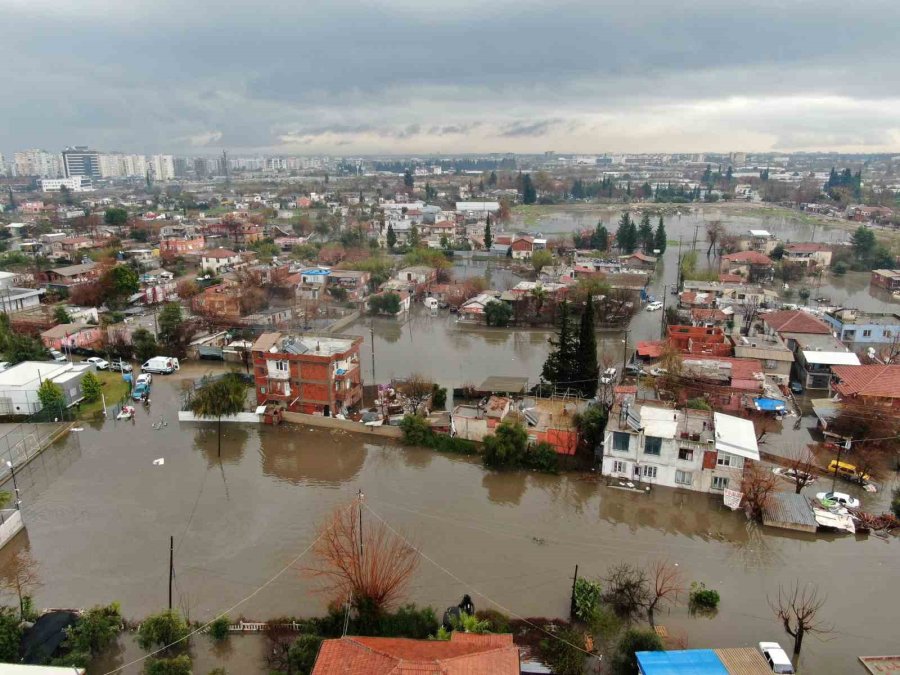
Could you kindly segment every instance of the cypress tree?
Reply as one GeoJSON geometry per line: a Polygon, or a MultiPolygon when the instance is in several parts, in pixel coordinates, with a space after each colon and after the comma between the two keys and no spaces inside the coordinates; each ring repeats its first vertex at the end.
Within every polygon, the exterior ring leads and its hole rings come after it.
{"type": "Polygon", "coordinates": [[[484,248],[489,251],[493,242],[493,238],[491,228],[491,224],[490,215],[488,214],[485,225],[484,230],[484,248]]]}
{"type": "Polygon", "coordinates": [[[389,249],[393,249],[396,244],[397,238],[392,226],[393,225],[389,223],[386,236],[386,242],[389,249]]]}
{"type": "Polygon", "coordinates": [[[574,387],[572,382],[579,379],[578,348],[578,338],[574,332],[569,312],[569,304],[566,300],[560,304],[558,335],[554,338],[550,338],[549,341],[552,347],[543,367],[541,377],[543,381],[553,385],[553,390],[562,390],[574,387]]]}
{"type": "Polygon", "coordinates": [[[654,246],[659,252],[660,256],[664,254],[667,246],[667,236],[662,215],[660,215],[654,238],[654,246]]]}
{"type": "Polygon", "coordinates": [[[638,239],[641,247],[646,254],[651,254],[654,246],[654,233],[650,221],[649,214],[645,212],[642,216],[639,229],[638,230],[638,239]]]}
{"type": "Polygon", "coordinates": [[[573,379],[584,380],[573,386],[581,389],[584,398],[591,398],[597,394],[599,367],[597,353],[596,336],[594,324],[594,317],[593,298],[588,297],[585,307],[580,319],[576,369],[579,376],[573,379]]]}

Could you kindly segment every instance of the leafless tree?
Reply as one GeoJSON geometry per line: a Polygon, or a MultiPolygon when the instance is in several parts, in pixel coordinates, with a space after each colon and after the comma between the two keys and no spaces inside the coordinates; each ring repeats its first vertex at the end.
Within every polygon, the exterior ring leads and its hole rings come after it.
{"type": "Polygon", "coordinates": [[[32,591],[42,585],[39,579],[38,570],[38,563],[27,549],[23,549],[16,552],[9,561],[5,573],[0,578],[0,588],[16,594],[18,598],[20,609],[20,617],[24,619],[26,599],[30,597],[32,591]]]}
{"type": "Polygon", "coordinates": [[[762,521],[764,511],[771,498],[776,486],[776,478],[771,472],[767,471],[756,462],[745,463],[743,473],[741,487],[744,497],[744,504],[749,516],[758,523],[762,521]]]}
{"type": "Polygon", "coordinates": [[[793,471],[793,475],[785,476],[794,484],[795,494],[800,494],[802,488],[811,483],[814,479],[815,473],[817,466],[816,458],[810,447],[806,447],[794,453],[789,462],[789,468],[793,471]]]}
{"type": "Polygon", "coordinates": [[[721,221],[715,220],[706,224],[706,233],[709,244],[707,252],[707,258],[711,254],[720,238],[724,234],[725,229],[721,221]]]}
{"type": "Polygon", "coordinates": [[[805,634],[826,634],[832,631],[832,626],[820,620],[817,616],[826,601],[826,597],[819,595],[817,586],[808,583],[801,588],[799,581],[795,581],[790,588],[779,587],[777,600],[768,599],[769,604],[776,616],[782,623],[786,632],[794,639],[793,655],[797,655],[801,652],[802,642],[805,634]]]}
{"type": "Polygon", "coordinates": [[[630,618],[638,613],[640,609],[646,607],[650,596],[648,579],[645,571],[637,567],[626,563],[622,563],[611,568],[604,580],[604,599],[613,609],[617,614],[625,618],[630,618]]]}
{"type": "Polygon", "coordinates": [[[413,414],[417,414],[423,404],[428,400],[432,393],[434,385],[433,382],[419,373],[413,373],[404,380],[395,385],[396,390],[407,399],[407,410],[413,414]]]}
{"type": "Polygon", "coordinates": [[[401,599],[418,565],[418,552],[402,538],[389,529],[383,521],[372,519],[364,524],[356,502],[338,507],[320,529],[319,538],[313,549],[318,562],[305,570],[308,575],[323,582],[322,591],[339,603],[347,603],[352,596],[353,606],[377,613],[392,606],[401,599]]]}
{"type": "Polygon", "coordinates": [[[680,570],[668,560],[658,560],[651,566],[647,597],[645,603],[648,620],[651,626],[655,626],[654,619],[654,613],[656,609],[667,604],[676,604],[685,589],[683,579],[680,570]]]}
{"type": "Polygon", "coordinates": [[[852,456],[852,462],[855,467],[854,471],[856,480],[860,483],[876,479],[881,472],[883,459],[883,453],[877,448],[871,445],[862,444],[858,444],[854,449],[852,456]]]}

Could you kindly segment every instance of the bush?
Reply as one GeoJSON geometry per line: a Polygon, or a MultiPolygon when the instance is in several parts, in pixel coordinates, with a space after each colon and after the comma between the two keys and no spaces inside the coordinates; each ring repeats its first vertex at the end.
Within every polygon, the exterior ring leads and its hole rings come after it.
{"type": "Polygon", "coordinates": [[[151,658],[146,660],[144,671],[144,675],[192,675],[192,664],[190,656],[185,654],[170,658],[151,658]]]}
{"type": "Polygon", "coordinates": [[[614,675],[632,675],[638,671],[638,667],[635,653],[639,651],[663,651],[663,645],[659,636],[653,631],[636,629],[632,628],[626,631],[620,640],[610,660],[611,670],[614,675]]]}
{"type": "Polygon", "coordinates": [[[320,646],[324,638],[320,636],[311,634],[300,634],[297,638],[291,645],[288,652],[288,661],[294,672],[299,674],[310,673],[313,669],[320,646]]]}
{"type": "Polygon", "coordinates": [[[384,637],[405,637],[415,639],[425,639],[437,631],[439,622],[432,607],[418,608],[414,603],[399,607],[395,612],[382,614],[377,623],[377,634],[384,637]]]}
{"type": "Polygon", "coordinates": [[[20,646],[22,634],[18,612],[8,607],[0,607],[0,662],[18,662],[20,653],[20,646]]]}
{"type": "Polygon", "coordinates": [[[556,635],[559,639],[547,638],[540,642],[540,654],[542,658],[551,668],[552,672],[558,675],[582,675],[586,656],[585,651],[586,647],[583,634],[570,628],[562,628],[557,630],[556,635]]]}
{"type": "Polygon", "coordinates": [[[82,391],[86,402],[93,402],[100,399],[102,392],[102,384],[98,377],[93,372],[87,372],[82,379],[82,391]]]}
{"type": "Polygon", "coordinates": [[[600,583],[581,577],[576,580],[574,588],[575,614],[583,621],[589,621],[599,607],[601,599],[601,587],[600,583]]]}
{"type": "Polygon", "coordinates": [[[708,589],[703,582],[692,582],[690,589],[689,602],[691,609],[717,609],[720,599],[719,593],[712,589],[708,589]]]}
{"type": "Polygon", "coordinates": [[[593,635],[607,637],[615,635],[619,632],[622,622],[611,608],[603,605],[598,605],[593,613],[586,621],[589,627],[590,631],[593,635]]]}
{"type": "Polygon", "coordinates": [[[368,302],[369,309],[372,314],[382,314],[397,315],[401,310],[401,306],[400,297],[397,293],[389,292],[371,296],[368,302]]]}
{"type": "Polygon", "coordinates": [[[164,647],[183,640],[189,634],[189,628],[183,617],[177,611],[169,610],[148,617],[141,623],[138,633],[137,641],[142,649],[148,650],[158,647],[164,647]]]}
{"type": "Polygon", "coordinates": [[[511,632],[510,619],[503,613],[490,607],[489,609],[476,611],[475,615],[478,619],[489,622],[490,632],[497,633],[507,633],[511,632]]]}
{"type": "Polygon", "coordinates": [[[891,509],[895,517],[900,518],[900,488],[895,488],[893,491],[893,496],[891,504],[891,509]]]}
{"type": "Polygon", "coordinates": [[[209,627],[209,633],[212,639],[216,641],[221,641],[225,639],[229,636],[229,625],[230,623],[227,617],[221,616],[212,621],[209,627]]]}
{"type": "Polygon", "coordinates": [[[690,399],[686,402],[685,407],[689,409],[698,410],[704,410],[709,411],[713,409],[706,399],[702,397],[697,397],[690,399]]]}
{"type": "Polygon", "coordinates": [[[84,653],[89,658],[96,657],[115,641],[123,626],[123,621],[118,603],[113,603],[107,606],[97,606],[87,610],[69,630],[64,646],[74,653],[84,653]]]}
{"type": "Polygon", "coordinates": [[[403,442],[407,445],[426,447],[442,452],[470,455],[478,453],[475,443],[468,440],[433,432],[427,422],[422,416],[406,414],[401,422],[400,427],[403,432],[403,442]]]}
{"type": "Polygon", "coordinates": [[[447,389],[434,383],[431,397],[431,401],[433,409],[444,409],[446,405],[447,395],[447,389]]]}
{"type": "Polygon", "coordinates": [[[835,275],[844,275],[848,271],[849,267],[847,263],[843,261],[838,261],[833,265],[832,270],[835,275]]]}

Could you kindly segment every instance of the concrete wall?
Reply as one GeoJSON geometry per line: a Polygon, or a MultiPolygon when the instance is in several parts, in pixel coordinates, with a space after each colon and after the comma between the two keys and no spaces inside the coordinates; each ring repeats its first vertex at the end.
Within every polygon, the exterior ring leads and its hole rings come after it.
{"type": "Polygon", "coordinates": [[[20,531],[25,527],[21,517],[21,512],[16,509],[5,509],[2,511],[3,521],[0,525],[0,549],[4,546],[20,531]]]}
{"type": "Polygon", "coordinates": [[[371,436],[397,439],[402,438],[402,430],[398,427],[385,426],[377,427],[371,427],[349,420],[343,420],[332,417],[328,417],[291,412],[285,412],[282,417],[285,422],[308,425],[321,428],[334,429],[371,436]]]}
{"type": "Polygon", "coordinates": [[[337,333],[356,321],[360,316],[360,311],[355,311],[344,317],[338,320],[328,328],[328,333],[332,334],[337,333]]]}
{"type": "MultiPolygon", "coordinates": [[[[250,423],[257,424],[261,422],[260,416],[252,412],[241,412],[234,416],[222,417],[222,423],[235,423],[233,422],[244,423],[250,423]]],[[[217,418],[209,418],[199,417],[190,411],[178,411],[178,418],[180,422],[217,422],[217,418]]]]}

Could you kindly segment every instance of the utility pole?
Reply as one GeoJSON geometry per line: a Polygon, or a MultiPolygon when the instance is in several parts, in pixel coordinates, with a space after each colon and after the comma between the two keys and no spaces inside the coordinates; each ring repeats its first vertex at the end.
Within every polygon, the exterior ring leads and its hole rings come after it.
{"type": "Polygon", "coordinates": [[[682,236],[679,235],[678,263],[677,276],[677,286],[680,292],[683,282],[682,275],[682,236]]]}
{"type": "Polygon", "coordinates": [[[362,509],[362,505],[364,496],[360,488],[358,491],[358,508],[359,530],[359,548],[360,560],[362,563],[363,553],[363,532],[362,509]]]}
{"type": "Polygon", "coordinates": [[[576,608],[575,595],[575,590],[578,577],[578,566],[576,563],[573,579],[572,589],[570,599],[570,621],[574,618],[576,608]]]}
{"type": "Polygon", "coordinates": [[[697,225],[695,225],[694,233],[692,245],[692,251],[696,251],[697,237],[698,230],[700,226],[698,223],[697,225]]]}
{"type": "Polygon", "coordinates": [[[169,571],[168,598],[168,608],[170,612],[172,609],[172,592],[174,576],[174,536],[170,536],[170,548],[169,571]]]}
{"type": "Polygon", "coordinates": [[[661,339],[665,339],[666,327],[666,311],[667,297],[668,285],[664,284],[662,288],[663,297],[662,302],[661,322],[660,335],[661,339]]]}
{"type": "Polygon", "coordinates": [[[627,364],[628,344],[628,338],[630,331],[628,328],[625,332],[625,337],[623,341],[624,345],[623,346],[623,367],[622,371],[624,376],[627,364]]]}
{"type": "Polygon", "coordinates": [[[371,349],[372,371],[372,377],[373,385],[377,385],[375,365],[375,348],[374,327],[372,322],[370,322],[370,331],[371,349]]]}

